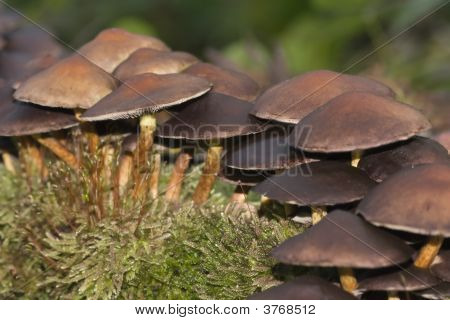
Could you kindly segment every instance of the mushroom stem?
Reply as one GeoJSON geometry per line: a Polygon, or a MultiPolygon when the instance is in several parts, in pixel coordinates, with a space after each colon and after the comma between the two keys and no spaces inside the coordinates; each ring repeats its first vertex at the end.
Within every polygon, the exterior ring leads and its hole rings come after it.
{"type": "Polygon", "coordinates": [[[230,202],[241,203],[245,203],[246,201],[247,195],[251,187],[249,186],[237,185],[231,197],[230,198],[230,202]]]}
{"type": "Polygon", "coordinates": [[[116,176],[116,182],[117,190],[119,195],[122,195],[130,179],[132,171],[133,165],[133,155],[130,153],[123,153],[125,154],[121,155],[119,159],[119,163],[116,176]]]}
{"type": "Polygon", "coordinates": [[[414,265],[419,268],[429,268],[439,251],[443,243],[444,237],[442,236],[430,236],[426,244],[420,249],[419,253],[414,262],[414,265]]]}
{"type": "Polygon", "coordinates": [[[351,165],[354,167],[358,167],[358,165],[361,159],[363,152],[362,150],[356,150],[352,152],[352,156],[351,165]]]}
{"type": "Polygon", "coordinates": [[[149,189],[150,195],[152,199],[156,199],[158,196],[158,190],[159,180],[161,165],[161,156],[158,152],[153,155],[152,163],[152,167],[149,182],[149,189]]]}
{"type": "Polygon", "coordinates": [[[140,130],[138,140],[138,145],[134,155],[135,159],[136,168],[135,169],[135,182],[134,197],[140,197],[145,190],[144,183],[145,177],[148,172],[148,168],[149,160],[148,156],[149,152],[152,148],[153,144],[153,135],[156,128],[156,118],[151,114],[141,116],[140,121],[140,130]]]}
{"type": "Polygon", "coordinates": [[[387,292],[388,300],[400,300],[400,297],[397,291],[389,291],[387,292]]]}
{"type": "Polygon", "coordinates": [[[8,152],[6,151],[2,151],[2,157],[3,163],[6,169],[6,170],[15,175],[17,172],[16,170],[14,157],[8,152]]]}
{"type": "Polygon", "coordinates": [[[312,206],[311,208],[311,212],[312,224],[314,225],[316,224],[324,218],[327,214],[326,208],[321,206],[312,206]]]}
{"type": "Polygon", "coordinates": [[[344,290],[350,293],[351,293],[358,288],[358,283],[352,269],[345,267],[341,267],[343,268],[338,268],[338,270],[340,278],[341,285],[344,290]]]}
{"type": "Polygon", "coordinates": [[[166,190],[165,199],[172,203],[178,203],[181,194],[182,184],[186,170],[188,169],[190,162],[192,158],[192,154],[191,150],[183,149],[176,159],[174,167],[170,177],[168,185],[166,190]]]}
{"type": "Polygon", "coordinates": [[[73,154],[65,147],[61,144],[54,138],[50,137],[34,136],[34,139],[42,145],[54,153],[58,157],[65,162],[68,166],[74,170],[78,170],[79,164],[77,159],[74,154],[73,154]]]}
{"type": "Polygon", "coordinates": [[[114,155],[115,151],[113,146],[111,144],[107,144],[102,147],[101,151],[102,155],[102,164],[101,168],[102,168],[101,176],[105,185],[111,186],[111,182],[112,170],[111,170],[114,160],[114,155]]]}
{"type": "Polygon", "coordinates": [[[30,179],[36,172],[43,178],[45,178],[48,172],[47,168],[45,168],[45,164],[44,159],[42,152],[33,140],[29,137],[20,137],[21,150],[21,155],[23,158],[23,162],[25,166],[25,171],[30,179]]]}
{"type": "Polygon", "coordinates": [[[194,192],[193,196],[193,200],[196,205],[200,205],[206,202],[213,187],[215,180],[220,168],[220,163],[221,155],[223,148],[222,146],[215,144],[217,145],[211,145],[208,150],[207,155],[203,169],[202,174],[194,192]]]}

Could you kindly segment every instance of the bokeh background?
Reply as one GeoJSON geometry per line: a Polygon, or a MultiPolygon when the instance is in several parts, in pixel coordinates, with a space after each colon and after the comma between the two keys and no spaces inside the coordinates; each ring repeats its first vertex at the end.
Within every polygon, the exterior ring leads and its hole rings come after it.
{"type": "Polygon", "coordinates": [[[351,66],[348,73],[363,73],[386,82],[395,88],[401,99],[414,104],[426,112],[431,119],[437,132],[450,129],[450,5],[445,6],[407,31],[414,24],[447,0],[212,0],[32,0],[11,0],[7,2],[17,8],[37,22],[47,27],[65,41],[76,47],[91,39],[102,29],[113,26],[160,37],[174,49],[188,51],[206,60],[228,67],[246,71],[264,86],[280,81],[292,75],[314,69],[324,68],[341,71],[351,66]],[[403,31],[404,33],[388,44],[384,45],[403,31]]]}

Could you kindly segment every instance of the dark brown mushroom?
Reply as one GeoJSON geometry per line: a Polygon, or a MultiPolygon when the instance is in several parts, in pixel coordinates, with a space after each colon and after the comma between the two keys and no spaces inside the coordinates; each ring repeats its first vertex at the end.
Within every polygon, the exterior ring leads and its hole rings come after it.
{"type": "Polygon", "coordinates": [[[351,300],[356,299],[354,296],[344,291],[338,287],[318,277],[305,275],[296,279],[254,294],[247,299],[252,300],[351,300]]]}
{"type": "Polygon", "coordinates": [[[78,51],[85,58],[98,67],[110,73],[112,73],[117,66],[124,61],[135,51],[140,48],[149,48],[162,51],[167,51],[170,49],[160,40],[153,37],[131,33],[119,28],[110,28],[102,31],[91,41],[82,46],[78,51]]]}
{"type": "Polygon", "coordinates": [[[400,239],[384,231],[373,226],[351,213],[340,210],[335,210],[326,216],[312,228],[298,235],[287,240],[273,250],[272,254],[277,260],[287,264],[308,266],[339,267],[343,289],[351,292],[356,289],[356,280],[351,272],[352,268],[367,268],[371,269],[389,266],[407,261],[413,255],[413,250],[400,239]]]}
{"type": "Polygon", "coordinates": [[[194,56],[185,52],[162,51],[146,48],[141,48],[132,53],[130,56],[115,69],[114,74],[118,79],[123,81],[135,75],[146,73],[163,74],[179,73],[194,63],[198,62],[198,59],[194,56]]]}
{"type": "Polygon", "coordinates": [[[435,300],[450,299],[450,282],[442,282],[440,283],[427,289],[419,291],[415,291],[414,294],[426,299],[435,300]]]}
{"type": "Polygon", "coordinates": [[[428,164],[418,166],[412,169],[404,169],[390,177],[373,189],[359,205],[356,210],[373,224],[391,229],[427,235],[431,236],[428,243],[423,247],[415,261],[416,267],[428,268],[439,251],[445,236],[450,236],[450,164],[428,164]]]}
{"type": "Polygon", "coordinates": [[[379,150],[374,150],[364,155],[358,165],[358,167],[366,172],[375,181],[380,182],[384,180],[389,176],[403,168],[413,167],[421,164],[445,162],[449,162],[450,160],[447,149],[434,140],[417,136],[405,142],[379,150]]]}
{"type": "Polygon", "coordinates": [[[247,75],[233,70],[226,69],[207,63],[196,63],[185,70],[184,73],[204,78],[211,82],[213,85],[212,92],[218,93],[231,96],[240,99],[240,100],[253,101],[258,94],[260,89],[257,83],[247,75]]]}
{"type": "Polygon", "coordinates": [[[286,203],[302,206],[309,206],[312,210],[313,224],[318,222],[326,212],[325,206],[329,206],[339,204],[350,203],[362,199],[375,184],[364,172],[345,163],[337,161],[318,161],[296,166],[276,175],[272,176],[256,186],[251,190],[266,196],[271,199],[286,203]]]}
{"type": "Polygon", "coordinates": [[[432,287],[442,282],[436,277],[431,274],[429,270],[412,266],[405,269],[386,274],[384,274],[363,280],[359,283],[359,289],[369,291],[385,291],[390,292],[392,296],[399,291],[413,291],[420,290],[432,287]]]}
{"type": "Polygon", "coordinates": [[[303,74],[282,82],[272,87],[266,91],[255,101],[255,106],[251,113],[259,118],[286,123],[296,124],[310,113],[335,97],[346,92],[359,91],[364,91],[379,95],[390,97],[395,96],[390,88],[374,80],[358,76],[337,73],[332,71],[324,70],[317,70],[303,74]]]}
{"type": "Polygon", "coordinates": [[[193,200],[197,204],[202,204],[207,200],[220,168],[220,164],[222,149],[221,140],[223,139],[252,134],[263,131],[264,127],[251,117],[248,113],[252,107],[251,103],[231,96],[213,92],[211,92],[201,98],[189,102],[185,104],[183,110],[174,117],[158,128],[157,135],[162,138],[181,139],[185,139],[205,142],[209,145],[202,176],[194,192],[193,200]]]}
{"type": "Polygon", "coordinates": [[[417,110],[409,106],[385,97],[365,92],[349,92],[336,97],[301,120],[295,127],[290,137],[290,144],[294,147],[310,152],[326,153],[341,152],[353,152],[354,165],[357,165],[361,151],[408,139],[418,133],[429,129],[431,126],[427,119],[417,110]]]}
{"type": "Polygon", "coordinates": [[[430,268],[432,273],[442,280],[448,282],[450,282],[450,250],[446,250],[439,253],[439,254],[434,261],[430,268]]]}

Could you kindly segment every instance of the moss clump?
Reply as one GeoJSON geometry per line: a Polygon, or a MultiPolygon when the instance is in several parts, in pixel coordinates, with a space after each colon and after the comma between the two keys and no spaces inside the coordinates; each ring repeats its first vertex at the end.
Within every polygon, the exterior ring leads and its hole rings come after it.
{"type": "MultiPolygon", "coordinates": [[[[30,190],[24,179],[10,176],[0,166],[0,298],[59,299],[241,299],[259,289],[268,287],[276,283],[271,270],[275,262],[267,255],[271,248],[301,230],[294,223],[283,220],[261,218],[240,210],[224,210],[232,187],[217,185],[210,200],[204,207],[196,208],[188,201],[177,207],[169,206],[161,199],[137,203],[130,198],[124,199],[124,211],[115,215],[106,198],[105,213],[103,220],[93,222],[89,213],[91,209],[84,199],[89,193],[88,184],[63,169],[53,168],[49,182],[43,185],[34,185],[30,190]],[[74,184],[82,190],[73,189],[74,184]],[[80,199],[74,198],[77,191],[80,199]]],[[[186,200],[190,195],[200,172],[199,168],[194,168],[187,178],[183,195],[186,200]]],[[[162,191],[171,168],[167,165],[162,172],[162,191]]]]}

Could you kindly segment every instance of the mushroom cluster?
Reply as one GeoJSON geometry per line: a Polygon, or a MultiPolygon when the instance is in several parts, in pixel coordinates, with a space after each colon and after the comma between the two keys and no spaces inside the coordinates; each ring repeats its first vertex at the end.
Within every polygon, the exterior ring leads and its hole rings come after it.
{"type": "MultiPolygon", "coordinates": [[[[114,209],[120,208],[125,195],[130,195],[137,201],[145,201],[163,196],[170,204],[179,203],[184,178],[195,152],[201,150],[204,157],[203,171],[191,198],[196,207],[206,203],[218,177],[236,186],[231,203],[244,204],[250,191],[261,194],[261,214],[280,214],[300,221],[311,228],[275,247],[272,257],[284,264],[326,268],[336,271],[342,287],[313,275],[307,275],[254,295],[253,299],[354,299],[371,291],[386,291],[391,298],[412,290],[416,295],[441,297],[449,280],[449,251],[440,250],[446,237],[450,237],[450,165],[448,151],[436,141],[417,135],[430,129],[430,123],[417,109],[396,100],[393,91],[383,84],[365,77],[320,70],[302,74],[263,90],[248,75],[204,62],[189,53],[173,51],[158,38],[131,33],[121,29],[106,29],[74,52],[67,52],[42,30],[25,24],[17,17],[7,17],[0,23],[0,146],[5,166],[13,173],[18,173],[12,141],[18,146],[20,160],[27,165],[26,176],[45,180],[48,172],[44,150],[76,172],[88,170],[94,191],[89,205],[102,207],[100,192],[111,192],[114,209]],[[166,190],[161,190],[158,183],[162,156],[160,150],[175,147],[179,150],[166,190]],[[406,234],[423,235],[411,244],[406,234]],[[109,180],[110,189],[98,187],[104,180],[109,180]],[[280,213],[273,208],[279,202],[286,210],[280,213]],[[79,137],[76,144],[71,137],[79,137]]],[[[96,208],[94,219],[102,219],[102,209],[96,208]]]]}

